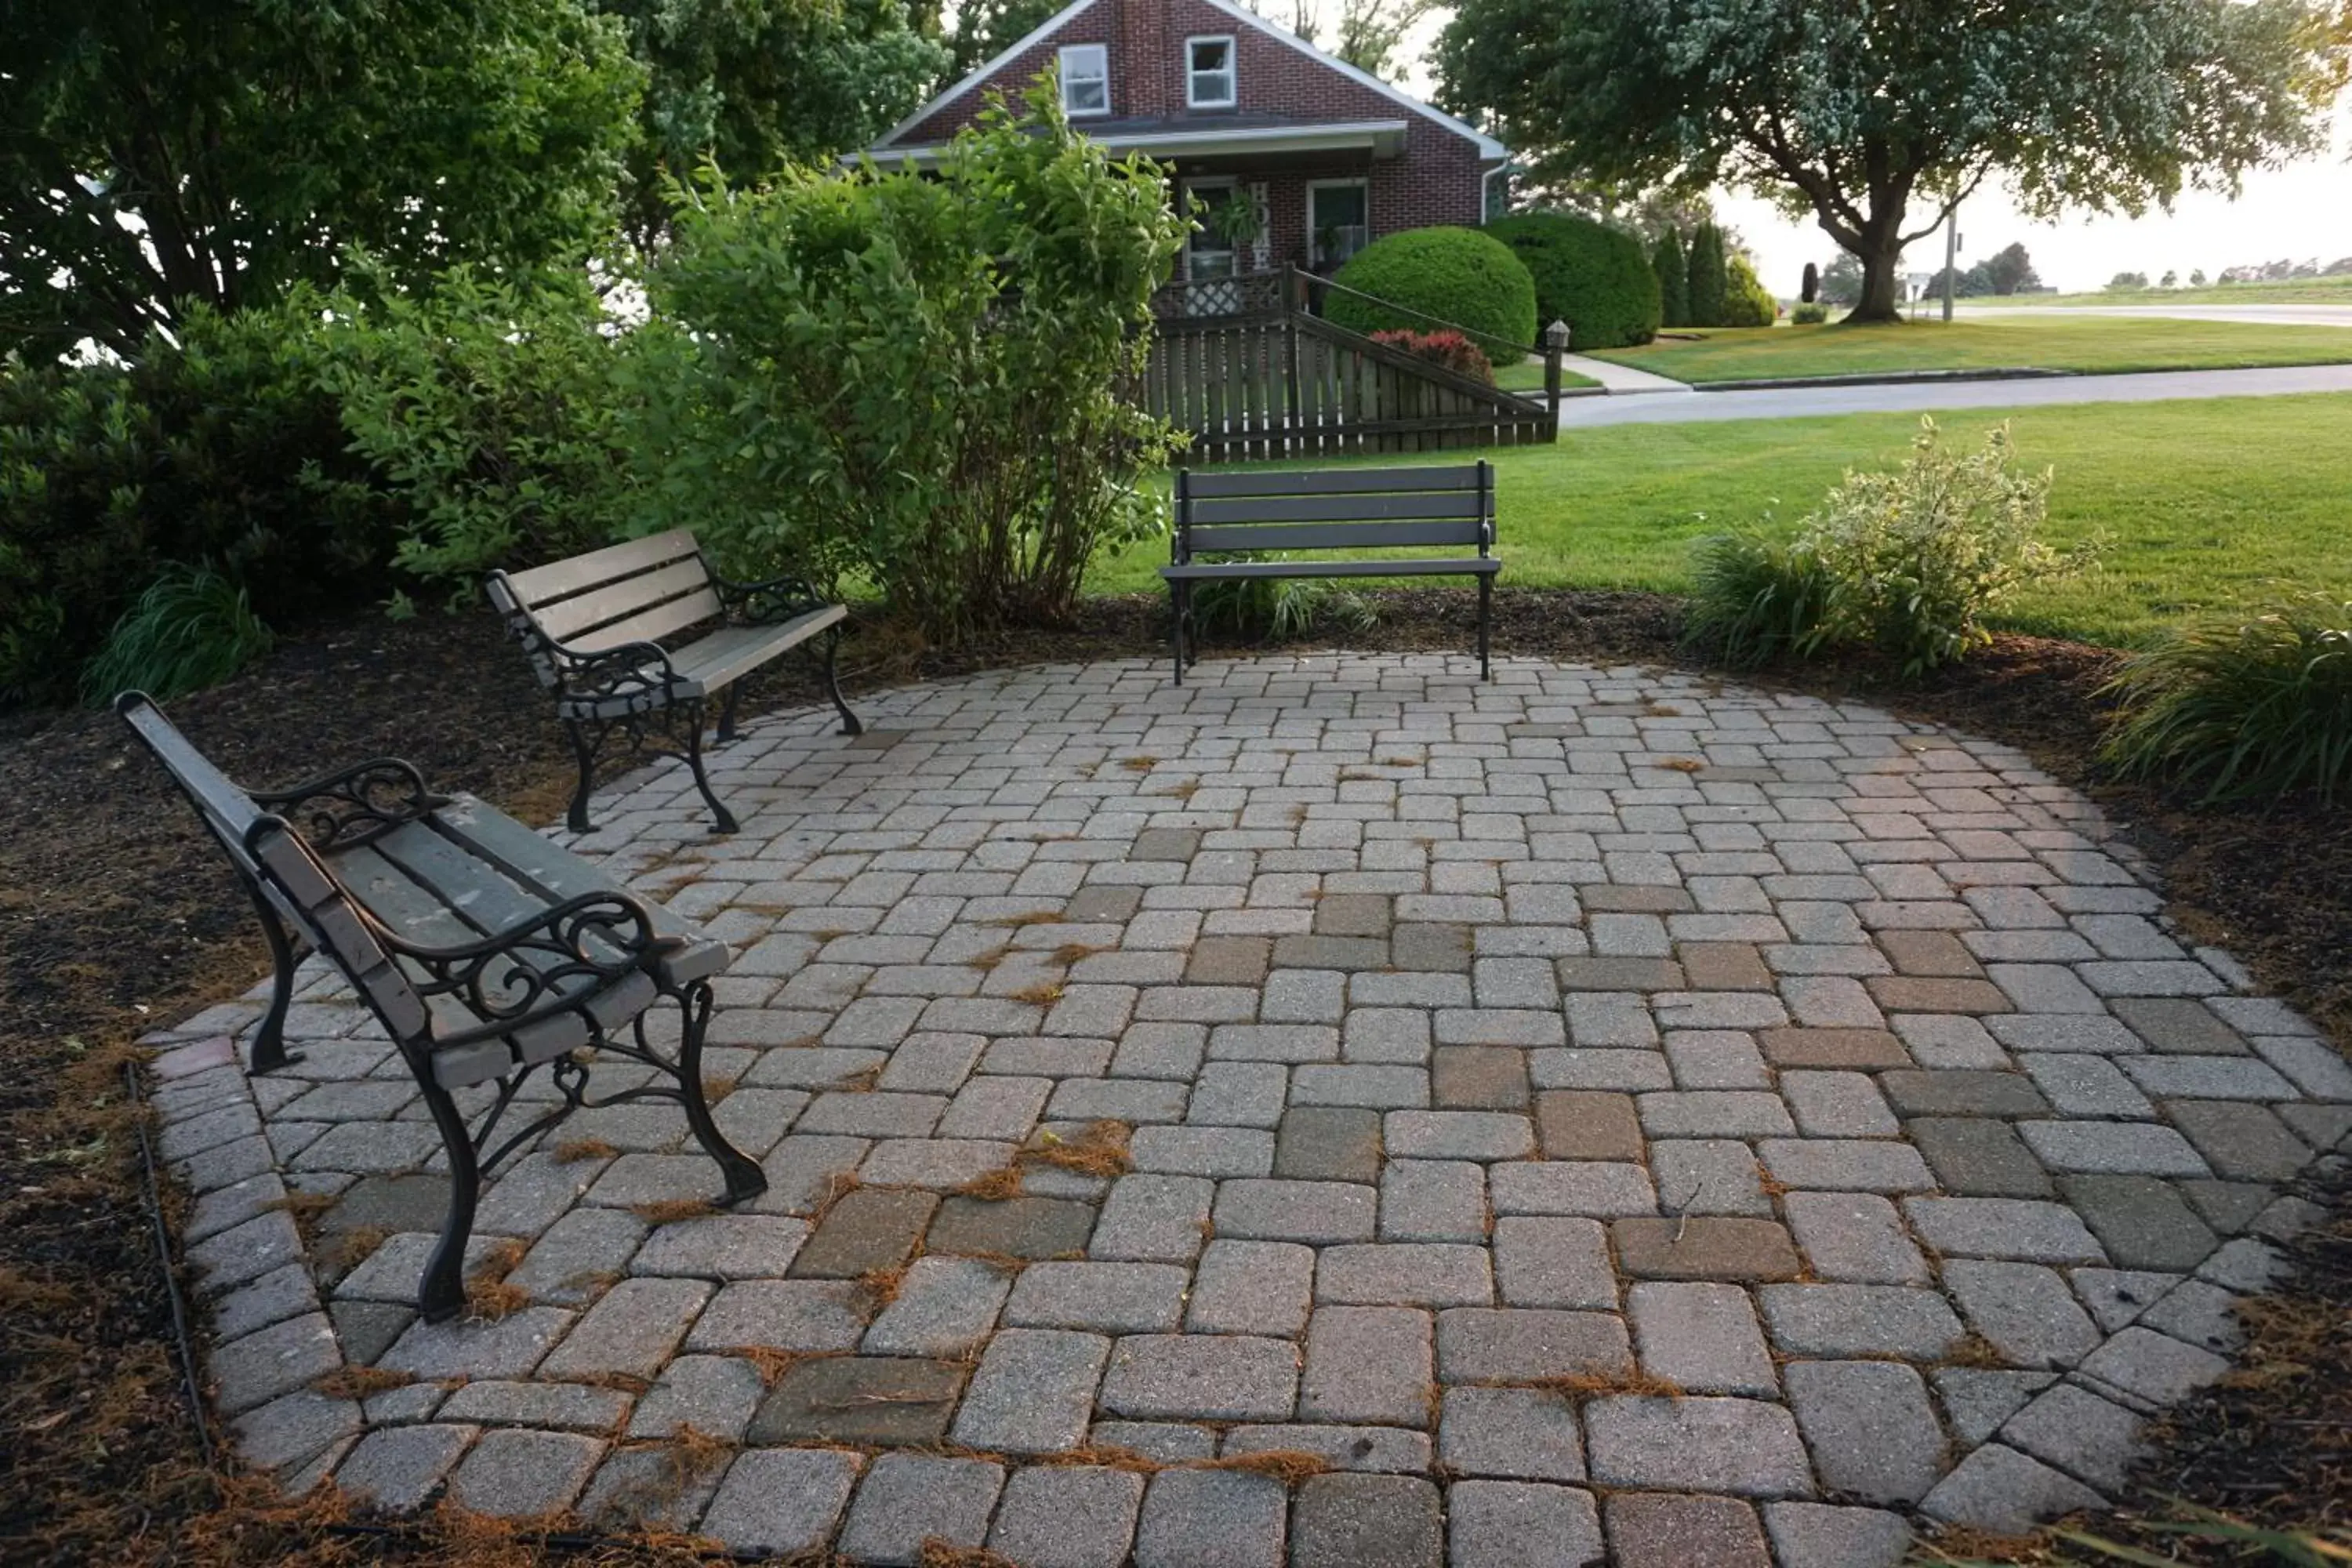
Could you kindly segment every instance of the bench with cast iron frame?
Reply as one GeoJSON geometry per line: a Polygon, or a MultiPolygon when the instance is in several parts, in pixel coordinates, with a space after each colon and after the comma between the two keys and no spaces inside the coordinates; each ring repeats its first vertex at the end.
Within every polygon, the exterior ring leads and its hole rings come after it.
{"type": "Polygon", "coordinates": [[[1160,571],[1171,592],[1171,638],[1176,682],[1197,658],[1192,606],[1192,585],[1204,582],[1263,579],[1453,575],[1475,577],[1478,589],[1477,647],[1482,680],[1490,679],[1491,585],[1502,564],[1495,555],[1495,489],[1491,464],[1482,460],[1473,465],[1199,473],[1180,469],[1175,477],[1176,512],[1171,563],[1160,571]],[[1475,555],[1286,560],[1201,559],[1204,555],[1255,552],[1319,552],[1475,546],[1475,555]]]}
{"type": "Polygon", "coordinates": [[[822,636],[824,678],[845,735],[863,732],[839,689],[836,658],[846,607],[822,600],[801,578],[782,577],[757,584],[732,583],[715,573],[689,531],[675,530],[519,573],[492,572],[487,592],[524,648],[542,684],[552,690],[580,771],[566,825],[576,833],[591,831],[587,807],[598,755],[614,729],[625,732],[632,753],[675,756],[686,762],[720,833],[735,832],[737,820],[715,795],[705,770],[701,741],[706,700],[724,693],[716,738],[721,744],[734,738],[737,680],[779,656],[822,636]],[[673,652],[660,641],[715,621],[720,624],[673,652]]]}
{"type": "Polygon", "coordinates": [[[254,1037],[248,1071],[264,1074],[289,1064],[282,1030],[294,987],[297,938],[330,960],[375,1016],[417,1083],[448,1159],[452,1201],[419,1286],[418,1308],[427,1321],[449,1319],[464,1304],[463,1262],[484,1175],[578,1110],[655,1098],[677,1101],[698,1144],[719,1166],[727,1205],[765,1190],[764,1173],[719,1131],[703,1089],[700,1059],[714,998],[710,983],[730,962],[728,948],[478,799],[433,794],[415,767],[395,759],[374,760],[279,792],[248,795],[218,771],[142,693],[120,697],[116,710],[173,778],[230,860],[258,915],[276,963],[271,1004],[254,1037]],[[587,1093],[591,1064],[604,1052],[654,1069],[654,1079],[593,1100],[587,1093]],[[523,1101],[527,1123],[499,1133],[520,1093],[543,1067],[553,1091],[523,1101]],[[656,1021],[665,1001],[679,1009],[674,1046],[656,1021]]]}

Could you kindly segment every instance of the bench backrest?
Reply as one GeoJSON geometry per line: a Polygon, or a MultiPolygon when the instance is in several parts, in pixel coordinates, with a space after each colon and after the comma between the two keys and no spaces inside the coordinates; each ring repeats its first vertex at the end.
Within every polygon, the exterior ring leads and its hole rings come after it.
{"type": "Polygon", "coordinates": [[[1176,477],[1177,522],[1174,539],[1175,561],[1181,565],[1195,552],[1474,546],[1483,557],[1494,543],[1495,496],[1492,465],[1483,460],[1470,465],[1198,473],[1180,469],[1176,477]]]}
{"type": "Polygon", "coordinates": [[[374,935],[339,881],[286,819],[265,812],[189,742],[143,692],[126,692],[117,699],[116,710],[134,735],[167,771],[248,887],[268,901],[289,925],[339,968],[403,1046],[425,1036],[427,1012],[413,984],[374,935]]]}
{"type": "Polygon", "coordinates": [[[562,667],[543,643],[552,643],[574,654],[590,654],[629,643],[656,641],[720,615],[722,606],[709,567],[690,530],[675,530],[514,574],[493,572],[488,582],[488,596],[523,641],[544,685],[560,686],[562,667]]]}

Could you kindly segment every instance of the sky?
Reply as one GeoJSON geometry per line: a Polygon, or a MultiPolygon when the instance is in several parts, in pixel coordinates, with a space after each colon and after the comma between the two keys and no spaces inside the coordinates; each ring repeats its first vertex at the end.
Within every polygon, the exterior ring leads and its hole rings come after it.
{"type": "MultiPolygon", "coordinates": [[[[2352,97],[2337,107],[2332,148],[2326,157],[2248,174],[2239,199],[2186,192],[2169,214],[2153,210],[2142,218],[2075,215],[2053,224],[2030,223],[1991,181],[1964,205],[1959,220],[1962,269],[2014,242],[2024,243],[2043,283],[2069,291],[2096,289],[2119,271],[2144,271],[2154,280],[2171,268],[2184,280],[2197,268],[2211,276],[2226,267],[2283,258],[2328,262],[2352,253],[2352,97]]],[[[1828,264],[1838,247],[1811,221],[1791,222],[1761,197],[1718,191],[1715,198],[1718,216],[1739,234],[1768,287],[1783,297],[1795,295],[1804,263],[1828,264]]],[[[1444,19],[1433,16],[1402,51],[1416,59],[1401,85],[1426,98],[1434,87],[1422,57],[1444,19]]],[[[1930,274],[1943,267],[1943,238],[1916,241],[1906,256],[1906,270],[1930,274]]]]}

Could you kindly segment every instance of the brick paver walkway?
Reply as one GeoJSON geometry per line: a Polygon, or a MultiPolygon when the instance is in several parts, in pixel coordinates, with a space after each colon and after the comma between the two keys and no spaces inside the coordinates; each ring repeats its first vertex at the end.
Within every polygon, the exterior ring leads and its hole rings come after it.
{"type": "Polygon", "coordinates": [[[293,1020],[308,1059],[248,1087],[226,1054],[255,1005],[215,1008],[163,1038],[163,1144],[197,1196],[184,1236],[215,1319],[210,1367],[245,1455],[302,1485],[325,1474],[404,1510],[442,1493],[488,1511],[644,1515],[767,1552],[833,1542],[856,1562],[911,1563],[926,1536],[988,1546],[1024,1564],[1890,1564],[1918,1517],[2011,1531],[2117,1486],[2143,1417],[2224,1371],[2239,1294],[2261,1288],[2307,1207],[2280,1186],[2352,1129],[2352,1069],[2218,952],[2185,951],[2091,807],[2008,750],[1868,711],[1650,672],[1506,660],[1483,688],[1458,659],[1325,657],[1204,663],[1186,689],[1135,660],[992,675],[875,698],[863,742],[785,714],[719,756],[743,832],[715,840],[676,769],[607,795],[592,850],[740,946],[713,1026],[720,1120],[772,1183],[745,1213],[677,1218],[717,1180],[662,1102],[583,1114],[490,1189],[477,1246],[513,1265],[500,1320],[423,1326],[406,1307],[444,1192],[410,1084],[359,1010],[320,979],[293,1020]],[[1225,1463],[1273,1450],[1319,1458],[1307,1477],[1225,1463]],[[287,1189],[336,1199],[298,1233],[287,1189]]]}

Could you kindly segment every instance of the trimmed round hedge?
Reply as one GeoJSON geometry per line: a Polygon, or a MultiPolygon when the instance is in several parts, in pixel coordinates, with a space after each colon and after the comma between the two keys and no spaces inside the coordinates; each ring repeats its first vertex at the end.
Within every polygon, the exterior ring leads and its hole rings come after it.
{"type": "Polygon", "coordinates": [[[1534,279],[1540,322],[1566,321],[1571,329],[1571,348],[1577,351],[1629,346],[1651,342],[1662,323],[1660,280],[1639,242],[1631,236],[1588,218],[1566,214],[1531,213],[1500,218],[1486,226],[1484,232],[1513,249],[1534,279]]]}
{"type": "MultiPolygon", "coordinates": [[[[1513,363],[1536,342],[1538,296],[1529,272],[1511,249],[1484,233],[1461,227],[1441,226],[1407,231],[1379,239],[1351,258],[1335,277],[1339,284],[1462,329],[1497,363],[1513,363]]],[[[1423,333],[1436,329],[1433,322],[1334,290],[1327,295],[1326,317],[1334,323],[1363,333],[1402,329],[1423,333]]]]}

